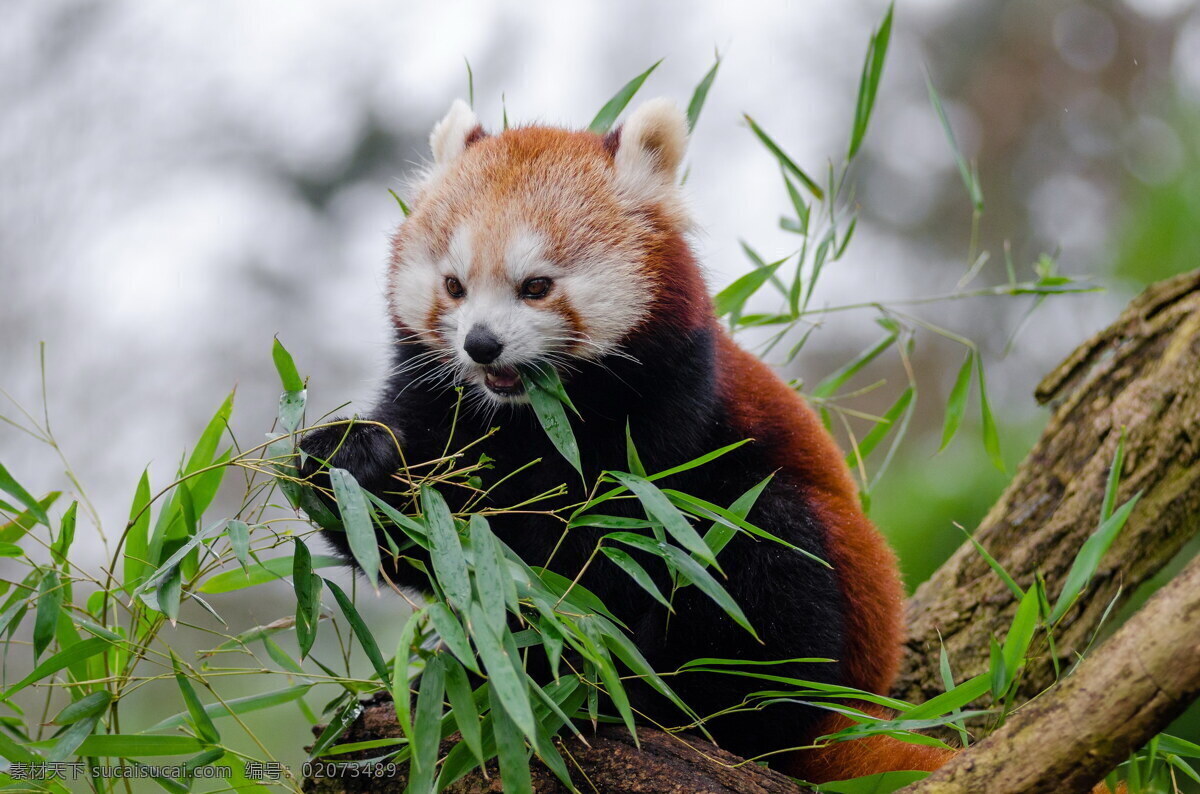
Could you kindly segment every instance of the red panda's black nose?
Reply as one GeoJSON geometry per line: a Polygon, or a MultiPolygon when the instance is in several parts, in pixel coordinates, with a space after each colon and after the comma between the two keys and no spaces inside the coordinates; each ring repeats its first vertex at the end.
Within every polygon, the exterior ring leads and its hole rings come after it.
{"type": "Polygon", "coordinates": [[[467,335],[464,345],[464,349],[473,361],[480,364],[490,364],[499,357],[503,349],[503,344],[491,331],[481,325],[475,325],[467,335]]]}

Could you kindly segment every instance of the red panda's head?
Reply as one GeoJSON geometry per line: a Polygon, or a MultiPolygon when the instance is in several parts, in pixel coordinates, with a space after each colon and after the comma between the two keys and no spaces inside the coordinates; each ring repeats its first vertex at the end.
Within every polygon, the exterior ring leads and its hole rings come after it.
{"type": "Polygon", "coordinates": [[[597,359],[617,354],[665,294],[679,287],[680,276],[663,272],[689,225],[676,175],[688,138],[686,118],[672,102],[660,99],[642,104],[620,130],[606,135],[532,126],[487,136],[467,104],[457,100],[430,135],[434,161],[414,199],[411,214],[395,235],[388,287],[392,320],[402,334],[427,347],[443,378],[452,370],[456,381],[474,385],[498,402],[522,399],[518,367],[553,363],[569,371],[572,359],[597,359]]]}

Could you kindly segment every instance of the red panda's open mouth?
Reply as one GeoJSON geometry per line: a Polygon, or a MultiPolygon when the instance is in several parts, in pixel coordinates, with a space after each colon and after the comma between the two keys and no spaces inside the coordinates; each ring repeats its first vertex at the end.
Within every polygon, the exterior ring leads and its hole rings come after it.
{"type": "Polygon", "coordinates": [[[514,396],[523,392],[524,388],[519,372],[515,368],[509,367],[501,367],[497,368],[490,368],[485,371],[485,386],[494,393],[503,396],[514,396]]]}

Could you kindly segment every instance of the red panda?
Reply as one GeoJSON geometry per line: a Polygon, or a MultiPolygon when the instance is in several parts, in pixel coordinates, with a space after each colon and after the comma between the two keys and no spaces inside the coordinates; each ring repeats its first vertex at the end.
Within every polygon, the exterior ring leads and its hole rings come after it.
{"type": "MultiPolygon", "coordinates": [[[[433,162],[393,240],[386,295],[395,336],[393,367],[378,405],[365,417],[392,428],[409,464],[441,457],[452,432],[461,441],[483,436],[494,424],[500,429],[475,448],[494,460],[496,486],[489,497],[497,505],[517,504],[567,480],[563,505],[581,501],[581,486],[551,462],[499,480],[536,457],[559,461],[523,395],[519,367],[548,364],[558,369],[582,417],[573,423],[588,481],[604,470],[625,468],[627,425],[648,471],[663,470],[736,441],[753,440],[709,464],[671,477],[665,484],[725,505],[773,474],[747,520],[830,563],[828,568],[784,546],[739,535],[720,553],[728,588],[761,638],[759,643],[693,587],[679,590],[671,616],[613,565],[593,563],[581,581],[631,628],[632,638],[654,669],[669,671],[699,656],[768,661],[814,658],[837,661],[780,663],[772,673],[887,694],[896,674],[903,632],[901,581],[893,552],[861,510],[855,485],[835,443],[802,398],[768,367],[735,344],[716,320],[704,279],[687,240],[691,223],[677,179],[687,140],[686,118],[673,103],[660,99],[642,104],[622,127],[606,135],[530,125],[487,135],[468,106],[457,101],[431,134],[433,162]],[[459,385],[469,406],[452,428],[459,385]]],[[[898,769],[933,770],[948,753],[883,737],[782,754],[847,724],[829,712],[791,701],[719,716],[706,725],[721,746],[747,758],[760,756],[787,773],[814,782],[898,769]]],[[[309,456],[349,470],[364,487],[383,494],[401,461],[390,434],[374,424],[316,430],[302,441],[309,456]]],[[[547,516],[511,514],[491,518],[496,533],[527,562],[575,577],[602,531],[573,530],[553,555],[563,525],[547,516]]],[[[730,709],[764,685],[754,678],[700,673],[672,679],[679,695],[701,715],[730,709]]],[[[679,714],[648,690],[633,693],[640,711],[665,724],[676,724],[679,714]]],[[[409,565],[386,570],[394,582],[420,587],[422,577],[409,565]]],[[[345,536],[329,531],[326,539],[350,561],[345,536]]],[[[639,517],[636,501],[614,507],[639,517]]]]}

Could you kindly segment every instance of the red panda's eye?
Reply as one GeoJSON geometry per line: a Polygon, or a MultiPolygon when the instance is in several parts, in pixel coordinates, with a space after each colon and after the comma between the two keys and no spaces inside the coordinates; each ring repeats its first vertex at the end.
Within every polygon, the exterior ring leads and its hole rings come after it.
{"type": "Polygon", "coordinates": [[[462,298],[465,294],[465,290],[461,283],[457,278],[450,276],[445,279],[445,287],[448,294],[454,298],[462,298]]]}
{"type": "Polygon", "coordinates": [[[521,297],[532,299],[536,299],[544,297],[549,291],[552,285],[552,281],[548,278],[541,277],[526,280],[521,288],[521,297]]]}

